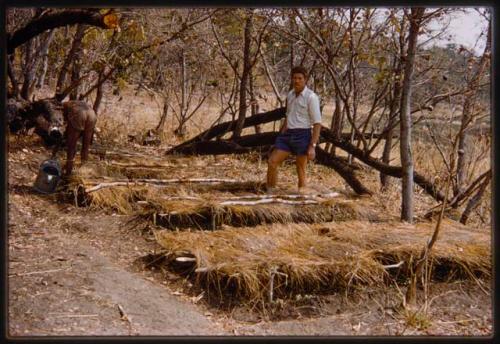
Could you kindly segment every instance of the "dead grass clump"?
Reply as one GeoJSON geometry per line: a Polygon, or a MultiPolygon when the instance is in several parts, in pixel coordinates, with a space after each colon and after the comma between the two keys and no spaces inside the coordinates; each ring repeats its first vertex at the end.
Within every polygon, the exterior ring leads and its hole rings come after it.
{"type": "Polygon", "coordinates": [[[345,202],[334,200],[329,200],[313,204],[298,205],[276,204],[254,205],[232,205],[222,206],[214,202],[208,205],[204,202],[200,202],[199,206],[183,207],[182,211],[177,211],[154,215],[156,224],[170,229],[194,227],[200,229],[218,229],[225,225],[236,227],[255,226],[263,224],[282,223],[315,223],[336,221],[363,220],[371,221],[375,219],[374,213],[367,217],[361,217],[367,215],[357,210],[358,206],[352,202],[345,202]]]}
{"type": "Polygon", "coordinates": [[[251,300],[269,299],[270,295],[283,297],[290,292],[318,291],[322,289],[346,288],[349,283],[373,283],[380,280],[385,272],[381,266],[362,257],[356,262],[349,257],[358,252],[350,245],[337,243],[320,238],[311,227],[292,224],[287,226],[260,227],[248,229],[231,229],[213,232],[181,232],[176,235],[171,232],[157,232],[157,239],[168,251],[173,253],[170,263],[175,266],[177,261],[182,261],[179,252],[188,252],[197,259],[192,266],[191,272],[195,271],[195,280],[216,295],[222,295],[227,289],[239,297],[251,300]]]}
{"type": "MultiPolygon", "coordinates": [[[[270,301],[277,297],[287,298],[299,293],[307,293],[345,290],[351,287],[388,282],[390,275],[400,274],[400,278],[409,278],[409,269],[432,233],[433,224],[427,223],[412,225],[397,223],[372,223],[364,221],[307,225],[289,224],[279,224],[238,229],[232,228],[210,232],[202,231],[184,232],[156,231],[156,239],[169,253],[168,267],[174,267],[182,263],[182,272],[188,275],[210,294],[222,298],[225,294],[252,302],[270,301]],[[397,263],[401,264],[396,267],[387,267],[397,263]]],[[[431,275],[436,280],[461,278],[466,279],[491,278],[491,254],[488,233],[470,231],[466,227],[444,222],[442,237],[430,255],[431,275]]]]}

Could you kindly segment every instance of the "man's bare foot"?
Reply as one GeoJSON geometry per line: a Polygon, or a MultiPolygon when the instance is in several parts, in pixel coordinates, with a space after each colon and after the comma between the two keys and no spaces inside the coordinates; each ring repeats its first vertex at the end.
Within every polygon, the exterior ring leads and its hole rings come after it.
{"type": "Polygon", "coordinates": [[[298,194],[303,195],[313,195],[317,194],[317,191],[308,187],[299,187],[298,190],[298,194]]]}
{"type": "Polygon", "coordinates": [[[267,195],[274,195],[276,192],[276,188],[274,187],[270,187],[266,185],[265,187],[265,191],[267,195]]]}

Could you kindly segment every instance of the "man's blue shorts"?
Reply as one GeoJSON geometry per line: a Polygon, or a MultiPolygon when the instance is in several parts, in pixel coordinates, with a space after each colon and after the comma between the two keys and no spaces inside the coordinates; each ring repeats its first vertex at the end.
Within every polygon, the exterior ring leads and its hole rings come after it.
{"type": "Polygon", "coordinates": [[[300,128],[296,129],[288,129],[283,133],[279,134],[276,140],[274,147],[281,150],[289,152],[296,155],[307,155],[307,150],[312,138],[312,132],[310,128],[300,128]]]}

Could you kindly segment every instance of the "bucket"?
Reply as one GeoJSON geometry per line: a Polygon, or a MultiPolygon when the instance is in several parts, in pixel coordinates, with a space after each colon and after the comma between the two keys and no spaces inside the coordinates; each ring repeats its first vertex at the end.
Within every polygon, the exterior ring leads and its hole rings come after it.
{"type": "Polygon", "coordinates": [[[55,191],[57,185],[61,178],[61,168],[59,162],[56,160],[49,159],[42,162],[39,169],[39,172],[33,187],[36,191],[47,194],[55,191]]]}

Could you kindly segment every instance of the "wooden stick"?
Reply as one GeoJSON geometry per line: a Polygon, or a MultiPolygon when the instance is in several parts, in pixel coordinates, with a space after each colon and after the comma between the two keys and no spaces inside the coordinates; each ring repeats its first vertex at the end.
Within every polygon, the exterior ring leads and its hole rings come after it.
{"type": "MultiPolygon", "coordinates": [[[[210,184],[227,183],[236,183],[239,181],[232,179],[221,179],[215,178],[211,179],[201,178],[191,178],[187,179],[170,179],[166,180],[156,179],[145,179],[127,180],[101,183],[95,186],[85,190],[86,193],[90,193],[105,188],[116,186],[129,186],[148,185],[155,186],[171,184],[176,183],[206,183],[210,184]]],[[[91,184],[92,182],[88,183],[91,184]]]]}
{"type": "Polygon", "coordinates": [[[404,264],[404,261],[400,261],[399,263],[390,265],[383,265],[383,268],[386,269],[397,268],[404,264]]]}
{"type": "Polygon", "coordinates": [[[52,269],[54,270],[37,271],[25,273],[15,273],[11,275],[9,275],[9,277],[18,276],[23,276],[37,274],[50,273],[60,271],[66,269],[52,269]]]}
{"type": "Polygon", "coordinates": [[[96,317],[100,316],[97,314],[87,314],[89,315],[82,314],[78,315],[78,314],[73,315],[67,314],[69,315],[59,315],[53,316],[57,318],[60,317],[66,317],[70,318],[83,317],[96,317]]]}
{"type": "Polygon", "coordinates": [[[262,204],[275,203],[292,204],[296,205],[311,204],[318,204],[318,202],[313,200],[293,201],[287,200],[280,198],[264,198],[266,199],[262,199],[254,201],[229,201],[221,202],[220,205],[253,205],[262,204]]]}
{"type": "Polygon", "coordinates": [[[190,257],[177,257],[175,260],[179,262],[195,262],[196,260],[196,258],[190,257]]]}
{"type": "Polygon", "coordinates": [[[225,199],[227,200],[231,200],[252,199],[257,199],[280,198],[290,198],[295,199],[297,198],[314,199],[318,197],[325,198],[333,198],[339,196],[339,193],[335,192],[331,192],[333,193],[319,194],[303,194],[305,195],[297,194],[292,194],[270,195],[248,195],[229,197],[225,199]]]}

